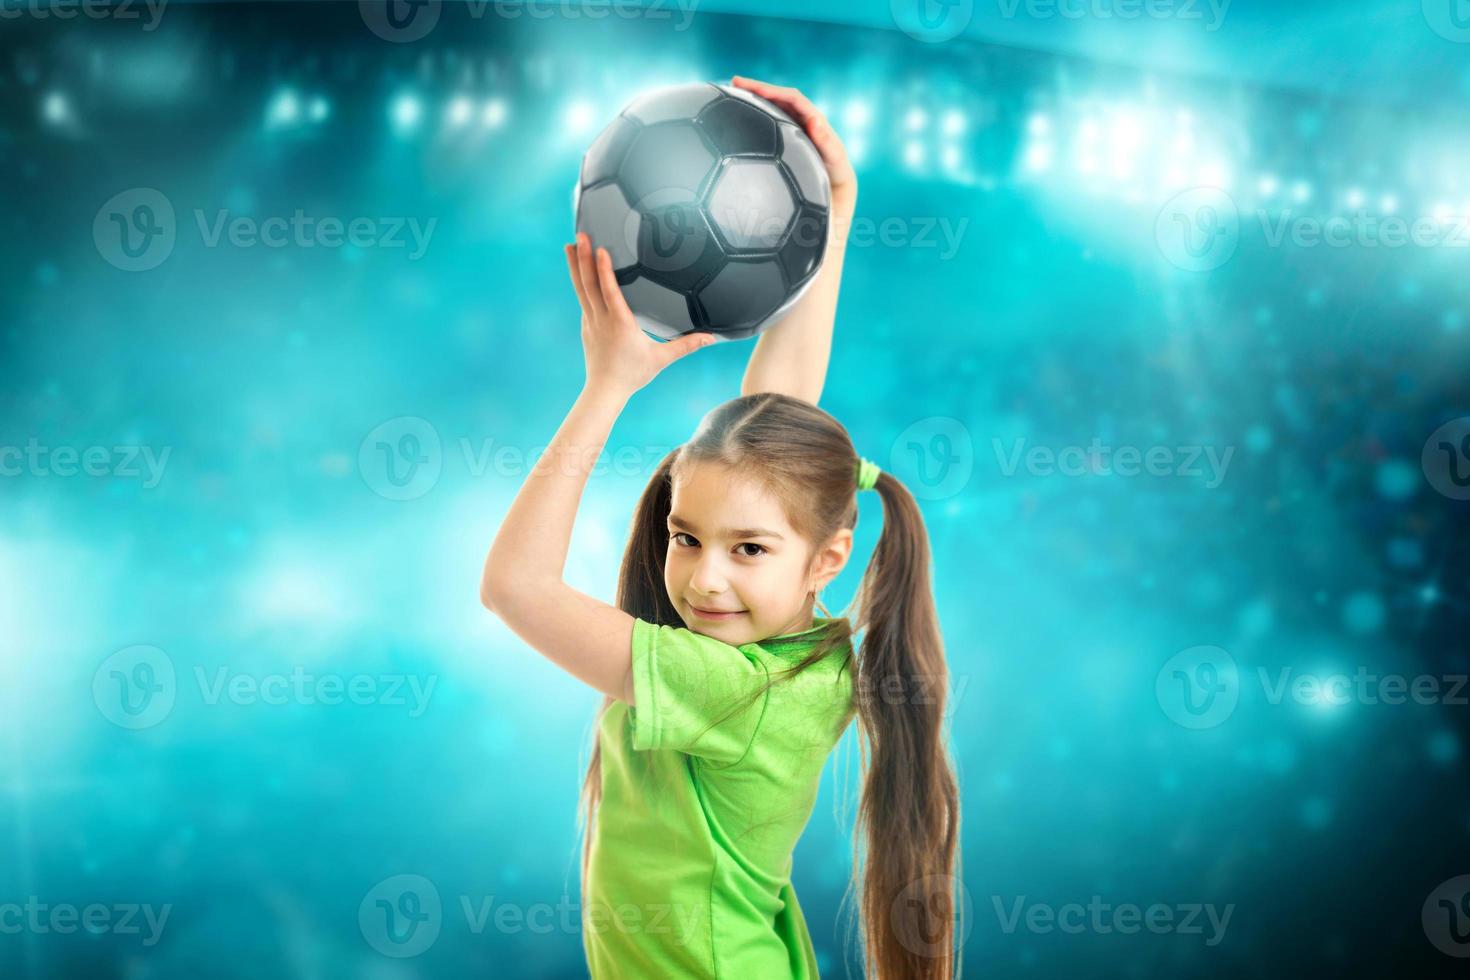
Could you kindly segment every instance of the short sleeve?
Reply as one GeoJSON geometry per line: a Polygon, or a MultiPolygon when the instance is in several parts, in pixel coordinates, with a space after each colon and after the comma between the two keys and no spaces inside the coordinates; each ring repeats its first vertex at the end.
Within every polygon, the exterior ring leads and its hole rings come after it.
{"type": "Polygon", "coordinates": [[[724,764],[740,761],[752,742],[765,709],[768,693],[764,693],[738,712],[768,681],[766,667],[755,654],[684,628],[657,625],[635,617],[631,653],[634,705],[630,710],[633,725],[632,745],[635,750],[671,749],[724,764]]]}

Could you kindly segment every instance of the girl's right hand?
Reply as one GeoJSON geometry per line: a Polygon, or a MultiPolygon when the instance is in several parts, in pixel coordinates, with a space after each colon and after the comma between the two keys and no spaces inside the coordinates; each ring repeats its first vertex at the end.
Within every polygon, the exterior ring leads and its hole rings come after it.
{"type": "Polygon", "coordinates": [[[811,101],[796,88],[771,85],[762,81],[735,75],[731,84],[773,102],[799,123],[820,153],[829,175],[833,207],[850,213],[855,206],[857,179],[843,144],[822,113],[818,111],[811,101]]]}

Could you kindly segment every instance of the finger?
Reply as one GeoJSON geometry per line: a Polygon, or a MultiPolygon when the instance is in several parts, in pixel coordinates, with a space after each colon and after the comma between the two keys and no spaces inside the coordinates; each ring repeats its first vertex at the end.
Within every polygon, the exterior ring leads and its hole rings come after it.
{"type": "Polygon", "coordinates": [[[564,246],[564,252],[568,265],[569,272],[579,304],[584,312],[588,312],[589,308],[584,286],[581,279],[580,267],[576,252],[576,244],[564,246]]]}
{"type": "Polygon", "coordinates": [[[578,258],[581,277],[587,299],[589,315],[602,316],[606,310],[600,291],[597,287],[598,280],[589,237],[584,233],[578,233],[578,258]]]}
{"type": "Polygon", "coordinates": [[[709,346],[718,341],[718,337],[710,333],[697,333],[687,335],[665,343],[660,348],[664,353],[666,365],[704,347],[709,346]]]}
{"type": "Polygon", "coordinates": [[[733,84],[754,92],[762,97],[775,102],[805,125],[813,118],[823,121],[823,116],[811,101],[799,90],[793,87],[776,85],[742,76],[734,76],[733,84]]]}
{"type": "Polygon", "coordinates": [[[612,266],[610,255],[605,248],[599,248],[597,254],[600,284],[603,299],[607,310],[616,316],[633,320],[633,315],[616,280],[616,274],[612,266]]]}

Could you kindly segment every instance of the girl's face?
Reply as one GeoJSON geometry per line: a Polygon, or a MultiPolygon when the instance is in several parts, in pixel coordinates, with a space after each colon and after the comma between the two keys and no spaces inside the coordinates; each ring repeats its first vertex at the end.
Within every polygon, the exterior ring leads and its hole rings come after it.
{"type": "Polygon", "coordinates": [[[840,571],[851,548],[851,530],[841,529],[816,562],[811,562],[811,545],[791,528],[778,501],[753,482],[724,467],[708,463],[689,466],[684,480],[673,486],[665,576],[666,589],[671,600],[690,630],[736,645],[801,631],[812,626],[812,590],[819,589],[840,571]]]}

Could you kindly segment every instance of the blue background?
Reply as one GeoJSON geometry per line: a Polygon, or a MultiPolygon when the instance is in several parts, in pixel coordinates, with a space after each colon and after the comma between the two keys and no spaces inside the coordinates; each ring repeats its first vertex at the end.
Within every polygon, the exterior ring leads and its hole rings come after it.
{"type": "MultiPolygon", "coordinates": [[[[823,407],[921,498],[934,549],[934,587],[951,665],[952,741],[963,793],[964,966],[990,976],[1150,977],[1451,972],[1425,900],[1470,867],[1466,705],[1272,698],[1280,673],[1454,677],[1470,671],[1466,513],[1423,448],[1439,426],[1470,415],[1464,96],[1470,93],[1470,48],[1434,30],[1434,5],[1235,2],[1214,31],[1191,19],[1016,14],[979,4],[952,39],[916,39],[891,4],[701,4],[694,18],[517,16],[447,4],[421,40],[385,39],[357,3],[170,5],[159,20],[23,15],[0,22],[0,447],[104,447],[116,470],[97,477],[41,462],[0,477],[0,902],[172,906],[157,943],[120,931],[0,931],[0,976],[564,977],[584,974],[578,927],[476,924],[461,903],[527,912],[577,901],[576,799],[598,696],[529,649],[477,603],[480,562],[532,456],[553,434],[583,380],[576,307],[559,247],[571,237],[571,186],[585,144],[637,92],[662,84],[743,74],[801,87],[826,111],[853,154],[861,186],[823,407]],[[1006,928],[998,906],[1086,904],[1096,894],[1109,904],[1234,906],[1225,935],[1006,928]],[[198,222],[293,216],[433,223],[426,247],[211,244],[198,222]],[[1275,222],[1352,215],[1432,217],[1460,247],[1272,244],[1275,222]],[[391,956],[358,910],[398,874],[429,882],[442,903],[437,939],[413,956],[391,956]],[[366,704],[210,696],[220,669],[230,676],[369,677],[366,704]],[[1018,443],[1026,449],[1101,446],[1167,450],[1170,476],[1007,465],[1018,443]],[[1238,702],[1203,725],[1174,690],[1173,657],[1201,646],[1228,654],[1238,702]],[[133,272],[107,215],[130,212],[146,188],[174,211],[173,244],[133,272]],[[142,656],[161,697],[139,728],[117,698],[142,656]],[[161,480],[128,474],[127,446],[165,460],[161,480]],[[1222,474],[1185,467],[1192,446],[1229,460],[1222,474]],[[1176,194],[1195,187],[1208,206],[1177,212],[1176,194]],[[1239,231],[1220,240],[1209,229],[1233,208],[1239,231]]],[[[632,507],[659,458],[738,387],[751,344],[724,344],[680,362],[633,399],[585,496],[566,571],[573,585],[610,600],[632,507]]],[[[829,766],[793,875],[826,975],[842,975],[857,750],[851,732],[829,766]]],[[[877,497],[865,496],[854,564],[827,594],[845,604],[882,525],[877,497]]]]}

